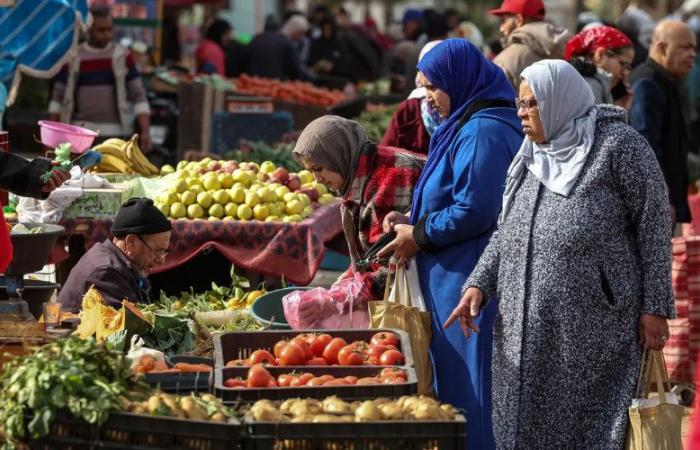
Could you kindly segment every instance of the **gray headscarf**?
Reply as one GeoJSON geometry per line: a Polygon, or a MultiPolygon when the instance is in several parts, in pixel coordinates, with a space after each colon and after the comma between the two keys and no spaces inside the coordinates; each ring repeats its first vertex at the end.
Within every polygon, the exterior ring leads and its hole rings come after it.
{"type": "MultiPolygon", "coordinates": [[[[302,157],[312,163],[340,174],[344,180],[342,188],[336,193],[345,198],[353,183],[360,155],[364,146],[370,142],[366,132],[363,127],[356,122],[333,115],[327,115],[314,120],[303,130],[296,143],[293,154],[296,158],[302,157]]],[[[360,207],[355,202],[344,201],[341,207],[341,214],[343,229],[349,248],[352,265],[354,269],[360,256],[357,244],[358,235],[353,216],[360,207]]]]}
{"type": "Polygon", "coordinates": [[[522,72],[521,78],[527,82],[535,97],[545,134],[545,143],[541,144],[534,143],[526,136],[508,171],[501,215],[499,222],[503,221],[511,208],[515,191],[526,170],[531,172],[551,191],[566,197],[577,181],[593,145],[597,110],[593,93],[586,82],[573,66],[562,60],[542,60],[531,65],[522,72]]]}
{"type": "Polygon", "coordinates": [[[344,185],[337,194],[341,196],[346,195],[352,183],[362,147],[369,139],[365,130],[357,122],[333,115],[327,115],[314,120],[305,127],[296,143],[293,153],[295,157],[302,157],[320,166],[340,174],[344,180],[344,185]]]}

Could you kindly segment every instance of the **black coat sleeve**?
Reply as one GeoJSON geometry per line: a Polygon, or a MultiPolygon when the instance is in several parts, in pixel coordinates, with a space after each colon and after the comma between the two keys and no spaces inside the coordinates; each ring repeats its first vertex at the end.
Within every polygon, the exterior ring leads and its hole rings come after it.
{"type": "Polygon", "coordinates": [[[43,174],[51,169],[51,163],[48,159],[42,158],[37,158],[31,161],[10,153],[4,153],[0,152],[0,188],[21,196],[45,199],[49,194],[41,191],[44,184],[40,179],[43,174]]]}

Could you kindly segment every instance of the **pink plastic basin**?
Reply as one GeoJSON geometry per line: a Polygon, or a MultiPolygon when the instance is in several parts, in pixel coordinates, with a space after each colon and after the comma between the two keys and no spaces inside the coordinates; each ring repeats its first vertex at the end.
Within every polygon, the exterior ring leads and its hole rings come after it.
{"type": "Polygon", "coordinates": [[[60,122],[46,121],[38,121],[40,128],[40,134],[42,143],[48,147],[55,148],[60,144],[67,143],[71,144],[73,153],[83,153],[90,148],[98,133],[94,131],[84,128],[60,122]]]}

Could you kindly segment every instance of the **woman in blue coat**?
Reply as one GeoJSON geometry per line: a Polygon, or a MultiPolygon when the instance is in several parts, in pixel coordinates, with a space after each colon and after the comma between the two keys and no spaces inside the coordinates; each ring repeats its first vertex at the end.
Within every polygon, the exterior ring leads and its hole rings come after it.
{"type": "Polygon", "coordinates": [[[464,39],[448,39],[431,50],[418,65],[419,75],[426,89],[429,102],[445,120],[436,130],[431,138],[427,162],[414,191],[410,219],[397,213],[390,214],[384,221],[386,231],[392,228],[398,233],[396,239],[384,249],[384,254],[392,254],[401,262],[415,256],[422,290],[432,317],[432,330],[431,354],[434,366],[435,389],[439,399],[467,410],[467,447],[475,449],[494,449],[491,415],[491,371],[492,329],[497,310],[497,302],[491,302],[475,324],[480,331],[476,338],[466,339],[459,327],[446,330],[441,327],[459,301],[462,286],[473,269],[496,227],[507,170],[523,139],[520,123],[513,103],[515,93],[502,70],[483,57],[479,49],[464,39]]]}

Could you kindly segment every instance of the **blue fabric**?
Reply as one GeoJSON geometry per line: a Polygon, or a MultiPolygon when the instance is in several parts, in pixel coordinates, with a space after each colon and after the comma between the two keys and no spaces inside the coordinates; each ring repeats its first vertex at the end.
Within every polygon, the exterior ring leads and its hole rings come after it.
{"type": "Polygon", "coordinates": [[[442,121],[441,117],[439,115],[429,104],[426,98],[422,98],[420,107],[421,111],[421,115],[424,126],[429,135],[432,136],[436,129],[442,121]]]}
{"type": "Polygon", "coordinates": [[[71,48],[78,30],[77,24],[86,21],[88,12],[87,0],[16,0],[15,5],[11,7],[0,7],[0,30],[6,30],[0,38],[0,82],[11,87],[17,69],[31,71],[36,76],[52,76],[56,66],[71,48]]]}
{"type": "Polygon", "coordinates": [[[491,415],[491,361],[493,325],[498,308],[497,301],[491,301],[476,321],[481,330],[481,334],[465,339],[458,324],[445,331],[442,325],[459,301],[462,287],[484,250],[497,223],[507,170],[523,139],[519,120],[514,108],[490,108],[479,111],[459,130],[459,121],[474,100],[497,99],[512,100],[516,95],[501,69],[486,60],[477,48],[465,40],[450,39],[439,45],[425,56],[418,67],[431,83],[450,95],[452,111],[447,120],[440,125],[432,136],[426,167],[414,193],[411,223],[424,217],[427,239],[440,250],[432,253],[418,252],[416,259],[421,287],[432,317],[431,357],[434,365],[435,389],[439,399],[466,410],[467,420],[467,449],[495,449],[491,415]]]}
{"type": "MultiPolygon", "coordinates": [[[[510,83],[501,69],[485,58],[478,48],[465,39],[453,38],[441,42],[426,54],[418,64],[417,68],[434,86],[450,95],[451,111],[446,120],[440,124],[431,137],[427,161],[421,176],[414,190],[412,212],[420,211],[420,193],[436,165],[442,158],[444,154],[453,144],[461,118],[475,100],[513,100],[516,95],[510,83]]],[[[413,225],[419,217],[413,214],[411,218],[413,225]]]]}

